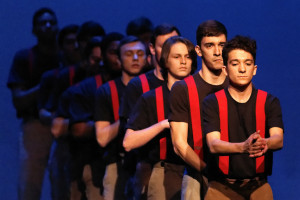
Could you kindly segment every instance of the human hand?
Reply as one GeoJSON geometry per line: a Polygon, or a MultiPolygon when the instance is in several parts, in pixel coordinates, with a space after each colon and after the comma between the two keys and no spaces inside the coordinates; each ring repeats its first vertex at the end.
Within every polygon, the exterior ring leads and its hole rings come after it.
{"type": "Polygon", "coordinates": [[[169,130],[170,126],[170,123],[169,125],[168,119],[164,119],[166,120],[163,120],[159,122],[163,129],[168,128],[169,130]]]}
{"type": "Polygon", "coordinates": [[[249,154],[249,156],[252,157],[257,157],[261,156],[265,153],[267,149],[266,141],[263,137],[262,139],[259,133],[261,131],[257,131],[249,136],[247,140],[244,142],[243,147],[244,152],[250,153],[249,154]]]}

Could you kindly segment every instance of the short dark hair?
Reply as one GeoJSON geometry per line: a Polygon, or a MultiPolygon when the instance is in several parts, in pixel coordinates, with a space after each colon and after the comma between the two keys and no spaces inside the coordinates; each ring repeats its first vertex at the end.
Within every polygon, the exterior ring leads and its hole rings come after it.
{"type": "Polygon", "coordinates": [[[226,43],[222,51],[223,62],[226,67],[227,65],[228,59],[228,55],[230,52],[231,51],[236,49],[240,49],[250,53],[252,56],[254,60],[254,64],[256,60],[256,52],[257,48],[256,41],[252,39],[249,37],[238,35],[236,36],[226,43]]]}
{"type": "Polygon", "coordinates": [[[158,36],[165,35],[170,33],[174,31],[176,31],[179,36],[181,35],[179,30],[178,29],[178,28],[173,25],[169,24],[160,24],[162,25],[158,25],[154,30],[152,38],[151,37],[151,42],[154,47],[155,45],[155,43],[158,36]]]}
{"type": "Polygon", "coordinates": [[[95,47],[99,47],[101,50],[101,40],[98,39],[100,38],[95,37],[91,39],[90,39],[87,44],[84,50],[84,55],[83,53],[84,59],[88,59],[90,55],[95,47]]]}
{"type": "Polygon", "coordinates": [[[140,42],[144,45],[145,49],[145,54],[146,52],[146,46],[143,41],[141,41],[138,37],[134,36],[130,36],[132,35],[128,36],[125,36],[121,41],[120,39],[120,43],[118,47],[117,53],[120,59],[121,57],[121,47],[126,44],[134,42],[140,42]]]}
{"type": "Polygon", "coordinates": [[[168,70],[166,66],[170,52],[172,46],[177,43],[182,43],[186,45],[189,55],[192,61],[192,68],[191,73],[192,75],[197,68],[197,55],[195,51],[194,44],[189,40],[183,37],[178,36],[174,36],[169,38],[164,42],[162,49],[160,61],[160,65],[163,78],[166,80],[167,80],[168,70]]]}
{"type": "Polygon", "coordinates": [[[77,38],[78,41],[83,41],[83,40],[87,41],[91,38],[97,36],[103,36],[105,35],[105,31],[103,27],[98,23],[94,21],[88,21],[84,23],[80,26],[80,27],[78,31],[77,38]]]}
{"type": "Polygon", "coordinates": [[[106,52],[106,51],[110,44],[114,41],[119,41],[124,38],[124,35],[120,33],[116,32],[112,32],[103,37],[102,42],[101,49],[103,53],[106,52]]]}
{"type": "Polygon", "coordinates": [[[203,38],[203,37],[218,36],[222,34],[224,34],[227,39],[227,30],[225,26],[220,22],[215,20],[207,20],[199,25],[197,29],[196,34],[197,45],[201,46],[201,42],[203,38]]]}
{"type": "Polygon", "coordinates": [[[126,30],[126,34],[129,35],[139,36],[140,35],[144,33],[150,32],[152,33],[154,28],[152,22],[147,18],[142,16],[132,20],[128,23],[126,30]]]}
{"type": "Polygon", "coordinates": [[[44,13],[48,13],[52,15],[55,19],[57,23],[57,18],[55,13],[52,9],[45,7],[39,9],[34,13],[32,23],[34,28],[37,24],[38,18],[44,14],[44,13]]]}
{"type": "Polygon", "coordinates": [[[62,28],[59,33],[58,36],[58,43],[60,47],[63,45],[64,38],[67,37],[65,36],[72,33],[77,34],[77,32],[79,28],[79,26],[74,24],[69,24],[71,25],[68,25],[62,28]]]}

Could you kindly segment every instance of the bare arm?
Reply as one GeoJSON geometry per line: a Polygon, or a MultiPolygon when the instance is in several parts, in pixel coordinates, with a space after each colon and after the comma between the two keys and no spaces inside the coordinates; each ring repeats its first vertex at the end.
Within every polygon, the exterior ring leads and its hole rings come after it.
{"type": "Polygon", "coordinates": [[[13,104],[17,110],[24,110],[31,106],[36,100],[38,95],[39,89],[39,85],[27,90],[25,90],[21,87],[16,87],[12,89],[13,104]]]}
{"type": "Polygon", "coordinates": [[[187,141],[188,131],[188,124],[185,122],[170,122],[171,133],[173,146],[174,146],[174,151],[188,164],[193,167],[197,170],[200,171],[204,169],[206,165],[206,163],[200,159],[200,158],[189,145],[187,141]]]}
{"type": "Polygon", "coordinates": [[[112,141],[117,136],[119,128],[120,123],[120,119],[112,124],[111,125],[109,121],[99,121],[95,122],[96,134],[97,140],[100,146],[102,147],[106,147],[108,143],[112,141]]]}
{"type": "Polygon", "coordinates": [[[59,137],[67,134],[68,133],[69,119],[66,119],[62,117],[57,117],[53,119],[51,130],[52,133],[55,138],[59,138],[59,137]]]}
{"type": "Polygon", "coordinates": [[[255,157],[252,155],[256,155],[261,153],[263,148],[266,144],[266,142],[261,140],[260,137],[259,132],[256,132],[250,135],[247,140],[243,141],[245,142],[234,143],[223,141],[220,138],[220,132],[216,131],[207,134],[206,137],[208,146],[212,154],[213,153],[229,154],[234,153],[249,153],[250,157],[255,157]]]}
{"type": "Polygon", "coordinates": [[[162,131],[166,128],[170,128],[169,123],[167,119],[164,120],[149,127],[144,129],[135,131],[131,129],[127,129],[123,142],[123,145],[126,151],[130,151],[131,150],[142,146],[149,142],[152,139],[162,131]]]}
{"type": "Polygon", "coordinates": [[[94,123],[93,121],[89,121],[87,122],[82,122],[74,123],[71,127],[71,132],[74,137],[80,138],[85,137],[89,137],[93,136],[94,132],[94,123]]]}
{"type": "Polygon", "coordinates": [[[282,148],[283,146],[283,129],[278,127],[273,127],[269,129],[270,138],[260,138],[256,141],[254,145],[260,146],[262,143],[266,145],[261,146],[262,150],[262,151],[256,154],[252,155],[249,156],[252,157],[257,157],[262,155],[268,151],[269,149],[272,150],[277,150],[282,148]]]}

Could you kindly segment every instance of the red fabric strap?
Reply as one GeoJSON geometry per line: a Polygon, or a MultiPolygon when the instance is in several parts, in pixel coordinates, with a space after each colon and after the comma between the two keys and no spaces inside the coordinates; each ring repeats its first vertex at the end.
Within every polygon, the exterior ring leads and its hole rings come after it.
{"type": "Polygon", "coordinates": [[[74,66],[70,66],[69,69],[69,83],[71,87],[74,83],[75,69],[75,67],[74,66]]]}
{"type": "MultiPolygon", "coordinates": [[[[265,115],[265,105],[267,94],[267,92],[260,90],[258,90],[256,104],[256,129],[257,131],[260,130],[260,136],[263,138],[265,138],[265,120],[266,122],[265,115]]],[[[256,173],[263,173],[265,169],[265,156],[261,156],[261,157],[256,158],[256,173]]]]}
{"type": "MultiPolygon", "coordinates": [[[[219,109],[220,127],[221,131],[220,132],[220,138],[222,141],[226,141],[229,142],[228,131],[228,107],[226,95],[224,90],[221,90],[215,93],[215,94],[218,101],[219,109]]],[[[229,156],[219,156],[219,167],[222,172],[227,175],[228,175],[229,171],[229,156]]]]}
{"type": "Polygon", "coordinates": [[[139,77],[141,81],[143,93],[145,93],[150,90],[149,86],[148,81],[145,74],[141,74],[140,76],[139,74],[139,77]]]}
{"type": "Polygon", "coordinates": [[[116,81],[112,80],[108,82],[108,83],[110,87],[111,95],[113,110],[114,118],[116,122],[119,118],[119,102],[118,93],[115,82],[116,81]]]}
{"type": "Polygon", "coordinates": [[[96,86],[97,90],[103,83],[102,78],[100,74],[99,74],[95,76],[96,86]]]}
{"type": "Polygon", "coordinates": [[[186,83],[188,88],[189,98],[190,109],[191,115],[191,119],[193,135],[194,146],[194,150],[198,156],[202,159],[203,159],[203,148],[202,133],[201,124],[200,109],[200,105],[197,88],[193,77],[191,76],[188,77],[184,79],[186,83]]]}
{"type": "MultiPolygon", "coordinates": [[[[158,122],[163,121],[165,119],[164,112],[164,106],[163,95],[163,91],[162,87],[159,87],[155,89],[156,103],[157,112],[157,116],[158,122]]],[[[160,139],[160,160],[165,160],[166,158],[167,145],[166,142],[166,137],[160,139]]]]}

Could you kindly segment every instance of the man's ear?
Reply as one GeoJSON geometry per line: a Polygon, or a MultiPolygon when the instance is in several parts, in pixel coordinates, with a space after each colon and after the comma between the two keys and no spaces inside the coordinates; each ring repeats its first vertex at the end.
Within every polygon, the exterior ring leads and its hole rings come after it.
{"type": "Polygon", "coordinates": [[[151,54],[154,55],[155,55],[155,48],[153,44],[151,43],[149,43],[149,49],[151,54]]]}
{"type": "Polygon", "coordinates": [[[225,67],[224,65],[222,68],[223,73],[227,76],[228,76],[227,69],[226,65],[225,67]]]}
{"type": "Polygon", "coordinates": [[[199,45],[196,45],[195,48],[195,50],[198,56],[201,57],[202,57],[202,53],[201,49],[199,45]]]}
{"type": "Polygon", "coordinates": [[[256,75],[257,69],[257,65],[254,66],[253,76],[256,75]]]}

